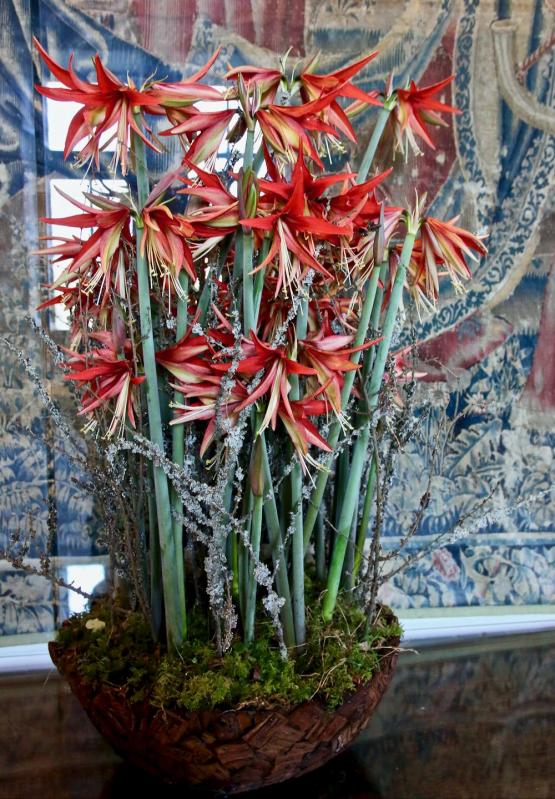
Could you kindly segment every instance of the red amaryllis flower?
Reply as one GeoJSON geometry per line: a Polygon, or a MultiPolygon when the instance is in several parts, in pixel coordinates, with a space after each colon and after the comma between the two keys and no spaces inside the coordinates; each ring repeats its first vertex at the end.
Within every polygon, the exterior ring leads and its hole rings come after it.
{"type": "Polygon", "coordinates": [[[233,109],[220,111],[200,111],[193,107],[181,109],[177,108],[173,109],[167,108],[166,113],[169,119],[173,123],[173,127],[160,133],[161,136],[178,135],[183,143],[188,142],[187,160],[192,164],[196,164],[213,159],[217,153],[230,121],[235,112],[233,109]]]}
{"type": "Polygon", "coordinates": [[[115,139],[117,143],[114,164],[121,163],[122,174],[126,174],[131,131],[135,132],[151,149],[159,152],[159,148],[146,136],[135,118],[137,111],[142,115],[146,111],[153,114],[164,114],[164,106],[188,105],[199,99],[221,99],[220,93],[210,87],[197,83],[206,73],[216,57],[217,52],[203,69],[184,82],[175,84],[156,83],[138,91],[130,79],[125,85],[103,65],[97,53],[93,60],[98,83],[89,83],[80,78],[73,69],[73,53],[70,57],[67,70],[52,59],[35,38],[34,43],[48,68],[65,88],[36,86],[38,93],[55,100],[75,102],[83,106],[74,116],[68,129],[64,150],[64,158],[68,157],[73,148],[84,139],[88,140],[78,154],[79,161],[83,163],[92,159],[99,168],[100,151],[115,139]],[[109,137],[101,144],[100,140],[105,133],[109,137]]]}
{"type": "Polygon", "coordinates": [[[375,92],[365,93],[350,82],[351,78],[376,56],[374,52],[349,66],[326,75],[313,75],[317,59],[313,59],[301,73],[290,82],[279,70],[267,70],[249,66],[232,69],[225,78],[237,81],[237,88],[232,94],[240,98],[246,117],[257,117],[265,141],[277,152],[283,155],[291,162],[295,160],[300,149],[321,167],[322,163],[309,133],[323,134],[335,139],[340,132],[354,142],[356,138],[348,117],[336,100],[340,97],[352,98],[359,102],[382,105],[375,92]],[[299,85],[303,104],[298,106],[274,104],[277,90],[283,80],[292,90],[299,85]]]}
{"type": "Polygon", "coordinates": [[[240,219],[244,226],[272,233],[272,241],[268,255],[255,271],[264,268],[278,258],[278,280],[276,286],[276,297],[282,287],[289,291],[301,283],[303,271],[310,268],[330,279],[332,275],[315,257],[315,241],[336,240],[340,236],[352,237],[352,224],[336,225],[310,213],[304,189],[305,182],[303,154],[299,151],[292,178],[293,189],[290,198],[281,208],[263,217],[240,219]]]}
{"type": "Polygon", "coordinates": [[[83,212],[64,218],[40,218],[45,223],[83,229],[95,229],[87,240],[56,238],[60,244],[38,250],[36,254],[57,255],[56,261],[71,259],[66,272],[54,282],[54,286],[66,284],[89,273],[83,281],[82,288],[92,291],[104,285],[104,302],[111,288],[115,288],[121,296],[125,295],[124,269],[127,257],[125,250],[132,247],[129,227],[130,209],[125,205],[102,195],[85,194],[86,199],[93,205],[85,205],[58,189],[59,194],[83,212]]]}
{"type": "Polygon", "coordinates": [[[157,353],[156,358],[157,362],[163,366],[184,385],[212,382],[219,383],[220,375],[214,376],[210,363],[201,357],[211,354],[212,350],[205,336],[193,334],[191,324],[182,338],[174,345],[157,353]]]}
{"type": "Polygon", "coordinates": [[[89,338],[99,342],[101,346],[83,354],[76,353],[66,350],[72,356],[66,361],[71,370],[64,375],[64,379],[83,384],[88,384],[81,398],[82,407],[78,415],[90,414],[98,408],[109,404],[115,399],[112,419],[106,434],[109,438],[117,432],[123,434],[126,419],[135,428],[135,406],[136,402],[135,387],[144,381],[145,377],[136,375],[133,359],[131,340],[123,338],[123,333],[114,330],[89,334],[89,338]]]}
{"type": "Polygon", "coordinates": [[[439,288],[439,276],[448,275],[456,289],[462,289],[462,281],[471,278],[471,272],[467,263],[467,259],[478,261],[476,253],[482,256],[488,252],[482,241],[483,236],[476,236],[465,230],[455,226],[458,216],[447,222],[430,217],[424,217],[421,226],[422,259],[419,271],[415,277],[416,282],[421,282],[425,276],[425,292],[428,298],[433,301],[437,299],[439,288]]]}
{"type": "Polygon", "coordinates": [[[216,174],[204,171],[185,162],[194,169],[203,185],[186,178],[179,178],[187,187],[177,192],[196,197],[208,204],[188,212],[186,218],[192,229],[194,237],[204,239],[203,244],[197,244],[194,248],[194,254],[195,260],[203,257],[227,235],[235,231],[239,223],[239,211],[238,200],[227,190],[222,181],[216,174]]]}
{"type": "Polygon", "coordinates": [[[90,291],[84,291],[78,286],[56,286],[52,284],[44,287],[50,290],[56,291],[57,293],[37,306],[38,311],[61,305],[65,308],[71,318],[70,333],[70,342],[69,349],[73,351],[78,349],[93,319],[96,327],[107,328],[110,322],[112,310],[109,304],[102,305],[90,291]]]}
{"type": "Polygon", "coordinates": [[[299,342],[299,355],[301,360],[311,366],[315,371],[318,382],[337,416],[341,417],[341,391],[343,384],[343,376],[345,372],[357,370],[361,367],[350,360],[350,355],[358,351],[364,350],[377,343],[381,339],[375,339],[357,347],[349,347],[354,337],[350,335],[337,335],[320,328],[320,331],[299,342]]]}
{"type": "Polygon", "coordinates": [[[455,76],[451,76],[441,81],[428,87],[419,88],[412,80],[409,89],[397,89],[397,102],[390,117],[392,121],[396,148],[405,151],[405,138],[416,154],[420,152],[415,136],[422,138],[430,147],[435,148],[426,128],[427,124],[446,126],[447,124],[438,113],[460,113],[459,109],[436,100],[432,97],[452,82],[455,76]]]}
{"type": "MultiPolygon", "coordinates": [[[[236,81],[243,80],[246,91],[251,91],[253,88],[257,90],[259,100],[262,105],[266,105],[273,102],[278,88],[283,78],[282,70],[261,68],[249,65],[245,65],[229,70],[225,77],[229,81],[236,81]]],[[[231,90],[227,95],[232,96],[236,94],[235,90],[231,90]]]]}
{"type": "MultiPolygon", "coordinates": [[[[380,215],[381,204],[375,197],[375,189],[393,172],[391,168],[360,184],[348,185],[338,194],[330,198],[330,221],[339,222],[350,221],[354,227],[365,228],[372,222],[376,222],[380,215]]],[[[402,209],[391,207],[386,209],[390,214],[394,211],[401,213],[402,209]]]]}
{"type": "MultiPolygon", "coordinates": [[[[323,112],[333,104],[337,96],[341,96],[341,89],[338,88],[314,101],[297,106],[287,106],[271,104],[256,111],[255,116],[259,123],[264,140],[272,147],[274,151],[281,154],[291,163],[295,162],[299,153],[303,153],[312,160],[322,169],[323,165],[310,134],[319,133],[327,135],[333,139],[337,138],[337,129],[329,122],[325,121],[323,112]]],[[[333,121],[340,117],[335,115],[333,121]]],[[[345,124],[341,121],[342,129],[345,124]]]]}
{"type": "MultiPolygon", "coordinates": [[[[349,98],[360,103],[382,106],[382,102],[378,98],[378,93],[374,91],[367,93],[353,84],[351,80],[355,75],[377,56],[378,52],[373,52],[350,65],[325,75],[314,75],[313,71],[317,65],[318,55],[314,58],[300,74],[298,79],[301,86],[301,97],[305,103],[314,101],[327,94],[337,92],[337,96],[349,98]]],[[[336,98],[329,105],[323,112],[323,119],[352,141],[356,141],[354,131],[346,113],[338,103],[336,98]]]]}
{"type": "Polygon", "coordinates": [[[288,395],[291,387],[288,378],[290,374],[303,375],[316,375],[315,369],[304,366],[288,356],[286,346],[273,347],[262,341],[251,330],[250,339],[246,341],[243,351],[247,355],[238,362],[237,373],[243,375],[252,377],[264,369],[264,375],[260,382],[250,393],[240,408],[240,410],[257,401],[269,393],[266,412],[261,424],[260,430],[264,430],[271,423],[274,430],[277,419],[278,407],[281,401],[285,408],[289,407],[288,395]]]}
{"type": "Polygon", "coordinates": [[[192,255],[186,237],[192,235],[193,229],[184,217],[173,214],[166,204],[160,203],[152,205],[145,206],[142,211],[144,230],[140,248],[142,256],[146,254],[151,274],[159,274],[169,294],[171,289],[168,279],[179,296],[183,293],[178,278],[183,267],[194,282],[196,278],[192,255]]]}
{"type": "Polygon", "coordinates": [[[178,412],[170,424],[190,423],[197,421],[209,421],[200,446],[200,456],[203,457],[216,435],[218,415],[227,428],[221,432],[227,432],[236,424],[243,405],[248,398],[248,393],[245,387],[239,380],[235,380],[233,387],[226,393],[225,398],[221,399],[222,392],[221,383],[222,376],[218,374],[216,382],[192,384],[172,384],[174,388],[184,396],[186,400],[194,399],[194,402],[173,402],[172,407],[178,412]]]}
{"type": "Polygon", "coordinates": [[[308,463],[317,469],[321,468],[320,464],[309,454],[309,447],[313,445],[326,452],[333,451],[320,433],[315,425],[308,417],[326,414],[329,406],[326,401],[316,399],[316,395],[314,394],[297,401],[292,401],[288,403],[280,402],[277,409],[277,413],[289,436],[299,459],[302,469],[306,473],[308,463]]]}

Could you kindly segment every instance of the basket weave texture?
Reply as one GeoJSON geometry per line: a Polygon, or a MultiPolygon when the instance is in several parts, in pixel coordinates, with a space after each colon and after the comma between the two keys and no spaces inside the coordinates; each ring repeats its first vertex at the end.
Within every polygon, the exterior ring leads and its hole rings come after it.
{"type": "Polygon", "coordinates": [[[55,641],[48,644],[51,657],[96,728],[118,754],[131,764],[166,782],[187,784],[228,793],[240,793],[298,777],[319,767],[346,748],[365,727],[391,681],[396,663],[398,641],[391,641],[391,647],[383,650],[379,669],[368,682],[349,695],[340,706],[331,710],[315,699],[296,706],[177,712],[156,708],[147,701],[130,702],[123,687],[105,684],[98,688],[82,679],[71,649],[64,651],[55,641]]]}

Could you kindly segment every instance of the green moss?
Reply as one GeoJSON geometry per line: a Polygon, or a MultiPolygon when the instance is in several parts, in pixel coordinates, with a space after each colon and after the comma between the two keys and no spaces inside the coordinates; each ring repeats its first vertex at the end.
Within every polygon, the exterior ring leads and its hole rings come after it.
{"type": "Polygon", "coordinates": [[[162,708],[179,708],[190,710],[231,707],[240,704],[295,704],[316,696],[330,707],[340,704],[346,694],[370,678],[378,668],[380,645],[400,636],[400,625],[383,620],[367,633],[365,616],[358,608],[343,601],[339,605],[338,621],[331,625],[322,622],[319,604],[316,600],[310,604],[313,610],[308,619],[308,639],[302,651],[286,660],[281,657],[271,626],[261,619],[258,624],[256,641],[248,646],[238,640],[223,657],[218,657],[212,641],[208,639],[204,617],[192,618],[191,637],[177,655],[168,655],[152,642],[148,625],[138,613],[118,612],[114,615],[107,606],[97,605],[93,611],[72,617],[59,631],[58,640],[62,647],[73,650],[82,677],[95,684],[107,682],[125,687],[132,701],[148,698],[153,704],[162,708]],[[86,623],[94,620],[104,622],[102,629],[87,629],[86,623]]]}

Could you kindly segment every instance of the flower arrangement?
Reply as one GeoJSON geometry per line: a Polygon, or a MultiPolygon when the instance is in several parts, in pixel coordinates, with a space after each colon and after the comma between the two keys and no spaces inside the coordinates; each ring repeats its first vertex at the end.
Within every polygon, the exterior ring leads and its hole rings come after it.
{"type": "MultiPolygon", "coordinates": [[[[425,196],[404,207],[388,204],[385,187],[392,168],[375,172],[377,145],[401,152],[433,145],[432,129],[458,110],[439,99],[453,78],[423,88],[416,85],[364,92],[352,80],[377,54],[326,75],[316,74],[317,61],[271,69],[248,66],[230,69],[223,90],[205,83],[218,52],[192,77],[172,84],[151,78],[138,88],[129,77],[124,84],[95,56],[96,83],[84,80],[70,64],[63,68],[36,42],[41,58],[61,86],[36,86],[43,96],[80,105],[67,130],[64,157],[77,150],[77,165],[97,171],[109,144],[114,148],[111,171],[126,182],[127,190],[111,194],[87,192],[85,204],[66,196],[76,209],[70,217],[42,221],[91,233],[57,238],[40,251],[62,266],[41,309],[58,303],[69,312],[70,330],[62,364],[65,379],[77,390],[87,438],[107,455],[106,478],[115,482],[119,506],[103,508],[112,532],[110,554],[153,638],[170,653],[186,651],[197,632],[199,611],[218,657],[240,647],[274,646],[285,661],[302,657],[313,631],[341,625],[354,605],[370,638],[378,617],[379,535],[366,542],[371,520],[379,505],[380,459],[378,440],[387,413],[401,420],[401,437],[411,429],[403,407],[415,377],[409,349],[396,346],[396,332],[404,322],[404,297],[423,314],[434,308],[444,277],[459,290],[471,274],[469,264],[487,252],[481,237],[427,214],[425,196]],[[333,154],[357,143],[351,119],[368,105],[376,108],[376,124],[357,171],[325,172],[333,154]],[[177,138],[183,150],[179,166],[152,185],[146,154],[160,152],[168,136],[177,138]],[[223,169],[216,169],[217,156],[226,142],[231,152],[223,169]]],[[[88,619],[90,634],[100,634],[105,622],[88,619]]]]}

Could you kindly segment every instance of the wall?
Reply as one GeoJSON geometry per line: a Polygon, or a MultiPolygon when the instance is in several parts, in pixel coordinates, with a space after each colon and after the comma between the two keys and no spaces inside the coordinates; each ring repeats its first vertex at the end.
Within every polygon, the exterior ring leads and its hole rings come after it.
{"type": "MultiPolygon", "coordinates": [[[[249,0],[114,0],[4,0],[0,10],[0,58],[3,76],[0,110],[0,333],[44,366],[44,346],[30,331],[26,315],[33,314],[40,295],[41,264],[29,254],[38,241],[37,212],[43,210],[50,177],[72,177],[71,167],[44,145],[41,100],[31,91],[39,66],[29,41],[34,33],[53,56],[63,63],[74,49],[78,71],[90,68],[90,56],[97,50],[115,73],[144,77],[154,71],[172,80],[195,71],[217,44],[223,48],[215,70],[221,77],[230,63],[272,64],[289,46],[299,57],[321,50],[321,71],[337,67],[380,44],[381,56],[362,74],[361,86],[381,84],[392,69],[400,82],[410,77],[425,85],[456,72],[453,101],[463,112],[437,134],[437,149],[408,164],[417,190],[428,192],[434,214],[448,218],[459,213],[465,226],[488,234],[489,256],[479,267],[465,296],[447,293],[436,316],[418,323],[418,334],[427,341],[421,355],[434,379],[421,389],[427,400],[448,407],[452,418],[463,409],[466,416],[455,424],[454,439],[443,453],[441,478],[434,481],[432,500],[413,546],[419,550],[487,495],[495,482],[497,511],[465,538],[435,552],[392,581],[384,596],[398,608],[488,605],[544,605],[555,602],[553,465],[555,374],[552,345],[555,322],[555,274],[553,268],[553,136],[521,119],[501,97],[493,55],[491,22],[507,16],[517,24],[517,60],[521,63],[552,35],[554,2],[388,0],[361,0],[249,0]]],[[[56,515],[59,533],[54,545],[62,564],[97,555],[91,536],[95,517],[90,499],[74,483],[67,455],[58,452],[59,436],[11,351],[3,348],[0,375],[0,535],[4,539],[22,526],[35,529],[38,539],[46,538],[48,513],[56,515]]],[[[49,631],[67,600],[40,578],[21,576],[8,567],[0,569],[0,631],[7,635],[49,631]]],[[[422,489],[423,452],[417,447],[403,456],[385,528],[392,544],[409,522],[422,489]]],[[[551,46],[525,74],[522,87],[547,109],[553,106],[553,64],[551,46]]],[[[362,142],[373,126],[371,114],[358,122],[362,142]]]]}

